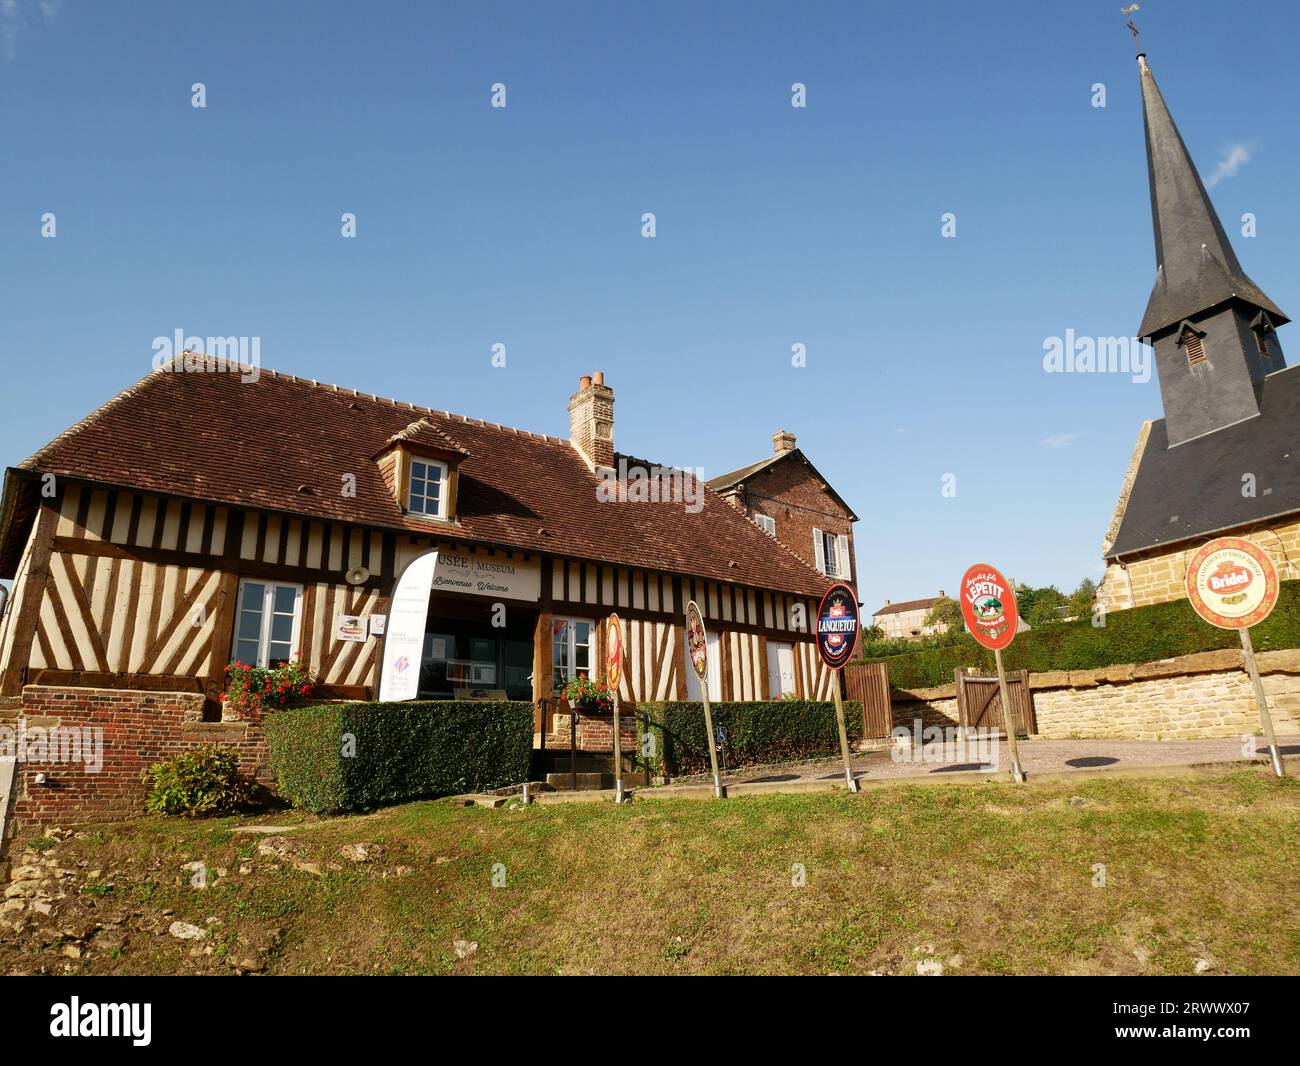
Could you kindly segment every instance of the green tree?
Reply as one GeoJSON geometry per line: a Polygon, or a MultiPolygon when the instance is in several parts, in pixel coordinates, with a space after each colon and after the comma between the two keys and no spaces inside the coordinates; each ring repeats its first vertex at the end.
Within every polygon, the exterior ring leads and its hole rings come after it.
{"type": "Polygon", "coordinates": [[[1065,606],[1068,600],[1054,585],[1034,590],[1031,605],[1025,617],[1029,625],[1035,628],[1063,620],[1059,608],[1065,606]]]}
{"type": "Polygon", "coordinates": [[[951,630],[961,631],[964,625],[964,620],[961,607],[958,601],[945,597],[939,599],[932,605],[923,622],[923,627],[939,627],[951,630]]]}
{"type": "Polygon", "coordinates": [[[1085,618],[1091,616],[1096,596],[1097,586],[1091,579],[1084,577],[1076,589],[1069,597],[1067,614],[1076,618],[1085,618]]]}

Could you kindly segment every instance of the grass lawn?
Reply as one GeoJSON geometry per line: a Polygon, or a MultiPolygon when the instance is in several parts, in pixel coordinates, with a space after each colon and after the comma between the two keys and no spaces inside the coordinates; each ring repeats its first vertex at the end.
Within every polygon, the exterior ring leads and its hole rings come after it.
{"type": "Polygon", "coordinates": [[[1208,959],[1214,973],[1300,974],[1300,786],[1251,768],[1226,775],[1078,780],[1014,786],[996,782],[729,799],[570,804],[509,810],[458,809],[443,801],[412,803],[364,816],[311,821],[286,813],[260,820],[303,827],[271,843],[283,856],[258,854],[259,839],[230,832],[237,819],[192,822],[150,819],[89,828],[51,850],[75,882],[52,924],[0,940],[0,972],[148,973],[233,972],[229,960],[254,943],[269,973],[915,973],[918,961],[937,959],[949,973],[1191,973],[1196,959],[1208,959]],[[116,928],[121,945],[65,959],[59,931],[70,920],[116,928]],[[182,864],[196,860],[227,873],[202,891],[182,864]],[[210,928],[197,947],[167,934],[175,919],[210,928]],[[368,862],[351,861],[340,850],[358,841],[377,846],[368,862]],[[478,951],[459,959],[454,942],[476,942],[478,951]],[[1105,887],[1094,887],[1095,863],[1105,865],[1105,887]],[[806,884],[796,886],[796,863],[806,871],[806,884]]]}

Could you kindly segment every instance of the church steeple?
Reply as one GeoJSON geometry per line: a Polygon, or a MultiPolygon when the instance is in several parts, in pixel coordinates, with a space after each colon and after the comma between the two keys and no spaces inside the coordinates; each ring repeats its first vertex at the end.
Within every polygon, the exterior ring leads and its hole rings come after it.
{"type": "Polygon", "coordinates": [[[1153,76],[1144,53],[1138,54],[1157,268],[1157,272],[1140,332],[1154,344],[1170,447],[1258,414],[1259,390],[1264,375],[1286,367],[1274,330],[1290,320],[1244,273],[1153,76]]]}

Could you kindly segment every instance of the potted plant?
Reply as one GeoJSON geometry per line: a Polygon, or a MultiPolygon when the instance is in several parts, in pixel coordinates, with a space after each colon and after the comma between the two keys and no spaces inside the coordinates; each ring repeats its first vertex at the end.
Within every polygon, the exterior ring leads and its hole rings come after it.
{"type": "Polygon", "coordinates": [[[259,668],[236,661],[226,667],[227,687],[223,696],[223,720],[259,718],[267,712],[282,709],[312,698],[315,692],[315,686],[304,664],[297,660],[266,668],[259,668]]]}
{"type": "Polygon", "coordinates": [[[563,690],[563,694],[571,709],[584,710],[590,713],[609,713],[612,708],[613,694],[602,680],[591,680],[584,674],[580,674],[568,683],[563,690]]]}

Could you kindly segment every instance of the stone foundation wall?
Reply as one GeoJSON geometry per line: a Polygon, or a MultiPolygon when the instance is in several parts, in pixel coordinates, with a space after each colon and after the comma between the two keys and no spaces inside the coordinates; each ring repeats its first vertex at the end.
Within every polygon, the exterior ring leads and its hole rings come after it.
{"type": "MultiPolygon", "coordinates": [[[[1039,736],[1047,738],[1098,737],[1147,740],[1208,738],[1259,734],[1261,725],[1253,690],[1239,650],[1227,649],[1142,664],[1121,665],[1097,670],[1030,674],[1030,682],[1039,736]]],[[[1300,649],[1259,653],[1257,659],[1276,734],[1282,736],[1300,733],[1300,649]]],[[[954,684],[895,695],[894,724],[911,728],[914,718],[921,717],[925,725],[956,725],[958,718],[954,684]]]]}
{"type": "MultiPolygon", "coordinates": [[[[265,738],[259,722],[202,722],[204,696],[197,694],[32,685],[24,688],[19,712],[0,715],[0,743],[25,729],[29,758],[19,760],[13,813],[18,820],[43,823],[76,822],[119,819],[143,813],[146,789],[142,774],[149,765],[185,750],[213,743],[236,748],[244,772],[265,782],[269,779],[265,738]],[[42,753],[38,744],[51,728],[91,730],[80,737],[101,738],[96,759],[103,759],[98,768],[85,757],[95,749],[84,749],[76,759],[58,759],[50,752],[42,753]],[[36,775],[44,773],[46,783],[36,784],[36,775]]],[[[67,744],[66,733],[59,741],[64,756],[79,754],[67,744]]]]}

